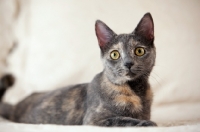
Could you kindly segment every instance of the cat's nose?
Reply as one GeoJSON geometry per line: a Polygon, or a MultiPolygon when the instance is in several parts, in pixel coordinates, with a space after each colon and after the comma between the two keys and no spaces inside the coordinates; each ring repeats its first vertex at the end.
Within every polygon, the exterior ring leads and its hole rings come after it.
{"type": "Polygon", "coordinates": [[[125,62],[124,66],[126,66],[129,70],[133,65],[134,63],[129,61],[130,62],[125,62]]]}

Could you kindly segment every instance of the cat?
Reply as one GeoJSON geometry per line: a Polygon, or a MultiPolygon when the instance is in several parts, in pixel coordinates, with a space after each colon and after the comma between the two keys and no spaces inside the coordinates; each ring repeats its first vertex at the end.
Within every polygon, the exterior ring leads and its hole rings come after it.
{"type": "Polygon", "coordinates": [[[97,20],[95,24],[95,29],[97,38],[101,53],[101,56],[104,67],[103,71],[95,76],[90,83],[80,84],[70,86],[52,91],[41,93],[34,93],[23,100],[14,106],[6,103],[1,102],[0,107],[0,113],[3,117],[15,122],[37,124],[49,124],[72,125],[85,125],[108,126],[157,126],[157,124],[150,120],[150,115],[152,99],[152,92],[148,80],[154,65],[156,56],[156,50],[154,44],[154,25],[152,17],[150,13],[146,13],[142,18],[133,32],[129,34],[120,34],[118,35],[107,26],[104,22],[97,20]]]}
{"type": "Polygon", "coordinates": [[[15,81],[15,79],[13,75],[11,74],[7,74],[3,75],[0,79],[0,101],[2,101],[2,98],[6,91],[6,90],[12,86],[13,86],[13,85],[15,81]]]}

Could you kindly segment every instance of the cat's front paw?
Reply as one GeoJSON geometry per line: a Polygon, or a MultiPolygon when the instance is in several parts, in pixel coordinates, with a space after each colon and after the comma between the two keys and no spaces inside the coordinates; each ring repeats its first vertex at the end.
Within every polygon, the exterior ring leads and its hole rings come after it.
{"type": "Polygon", "coordinates": [[[157,124],[156,123],[152,121],[143,120],[139,122],[136,126],[157,126],[157,124]]]}

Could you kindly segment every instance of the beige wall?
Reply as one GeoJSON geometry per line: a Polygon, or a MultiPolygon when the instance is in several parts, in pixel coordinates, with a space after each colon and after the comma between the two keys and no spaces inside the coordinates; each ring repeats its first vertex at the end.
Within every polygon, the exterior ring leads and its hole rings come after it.
{"type": "MultiPolygon", "coordinates": [[[[15,25],[15,35],[18,43],[18,47],[9,59],[9,70],[15,73],[18,80],[15,86],[7,94],[5,100],[12,103],[16,103],[25,96],[34,91],[40,91],[52,89],[70,84],[89,82],[94,76],[94,75],[102,70],[102,64],[100,58],[99,50],[94,30],[94,24],[96,19],[102,20],[117,33],[127,33],[132,32],[141,18],[146,12],[150,12],[153,17],[155,25],[155,44],[157,48],[157,59],[155,67],[150,79],[154,93],[154,102],[152,116],[154,120],[162,122],[180,120],[195,120],[200,119],[200,114],[196,111],[200,111],[200,76],[199,72],[200,64],[199,53],[200,45],[200,2],[197,0],[166,0],[168,1],[154,0],[149,1],[147,0],[140,1],[126,0],[100,0],[86,0],[82,1],[74,0],[20,0],[20,13],[15,25]]],[[[4,12],[5,16],[8,13],[4,12]]]]}

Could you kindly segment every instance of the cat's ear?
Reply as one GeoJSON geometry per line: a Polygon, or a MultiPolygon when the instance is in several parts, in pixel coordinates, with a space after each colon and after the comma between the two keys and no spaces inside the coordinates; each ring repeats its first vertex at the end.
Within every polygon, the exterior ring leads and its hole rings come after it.
{"type": "Polygon", "coordinates": [[[95,28],[96,34],[98,41],[100,47],[103,48],[111,39],[115,34],[105,23],[99,20],[97,20],[95,24],[95,28]]]}
{"type": "Polygon", "coordinates": [[[134,35],[135,34],[139,35],[147,39],[148,40],[153,40],[154,38],[154,25],[152,17],[150,13],[146,13],[140,21],[134,31],[134,35]]]}

